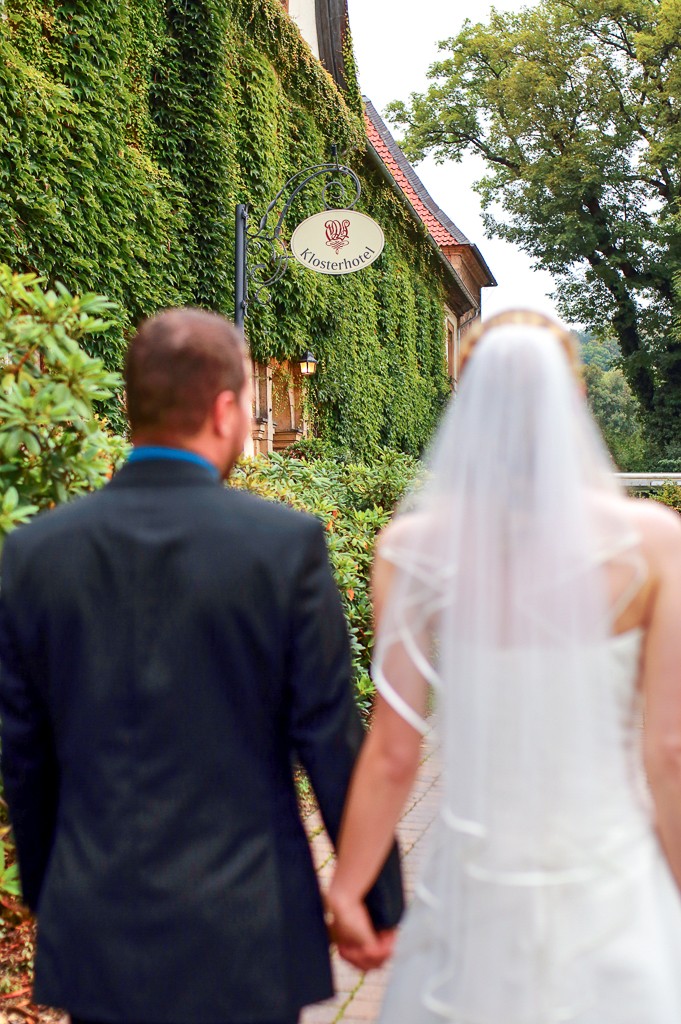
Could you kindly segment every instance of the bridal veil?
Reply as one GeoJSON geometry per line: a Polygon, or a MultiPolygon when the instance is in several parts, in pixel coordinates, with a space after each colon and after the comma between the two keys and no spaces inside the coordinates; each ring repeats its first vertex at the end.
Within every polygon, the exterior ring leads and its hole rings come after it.
{"type": "Polygon", "coordinates": [[[426,481],[397,517],[380,551],[395,567],[394,583],[378,631],[373,674],[381,695],[417,730],[436,729],[443,769],[442,805],[417,893],[418,940],[428,952],[420,1001],[433,1018],[475,1024],[544,1024],[573,1018],[590,994],[582,966],[592,950],[623,926],[631,850],[646,827],[646,814],[631,811],[631,763],[621,745],[620,708],[607,677],[614,621],[641,582],[641,559],[626,502],[613,475],[611,462],[582,396],[568,347],[552,327],[516,321],[488,328],[470,355],[457,392],[435,442],[426,481]]]}

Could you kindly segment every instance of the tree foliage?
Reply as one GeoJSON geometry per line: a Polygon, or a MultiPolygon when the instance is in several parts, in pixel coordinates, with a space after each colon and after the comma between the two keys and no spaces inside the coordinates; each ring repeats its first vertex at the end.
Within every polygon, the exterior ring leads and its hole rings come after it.
{"type": "Polygon", "coordinates": [[[578,332],[581,361],[585,367],[594,364],[604,371],[619,365],[621,360],[619,345],[612,335],[604,335],[597,338],[587,332],[578,332]]]}
{"type": "Polygon", "coordinates": [[[584,377],[589,405],[596,419],[616,465],[622,472],[631,472],[644,469],[647,458],[646,444],[643,437],[638,404],[620,367],[614,366],[604,369],[595,361],[584,366],[584,377]]]}
{"type": "Polygon", "coordinates": [[[681,223],[679,207],[681,128],[681,0],[540,0],[537,6],[514,13],[492,11],[488,25],[466,22],[459,35],[440,44],[445,56],[429,70],[432,84],[425,94],[413,94],[409,104],[393,103],[391,117],[406,129],[405,148],[414,160],[431,151],[438,160],[460,160],[470,151],[484,156],[488,171],[478,185],[489,230],[531,254],[536,265],[554,274],[562,315],[598,334],[612,330],[620,344],[623,370],[641,406],[648,432],[662,448],[675,440],[681,420],[681,339],[672,331],[680,300],[673,283],[681,265],[681,223]]]}

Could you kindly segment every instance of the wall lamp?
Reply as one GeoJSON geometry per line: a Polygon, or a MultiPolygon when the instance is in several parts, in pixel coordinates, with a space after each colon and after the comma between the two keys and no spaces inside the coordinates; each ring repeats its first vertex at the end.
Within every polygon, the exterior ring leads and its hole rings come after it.
{"type": "Polygon", "coordinates": [[[312,352],[308,350],[299,362],[300,371],[303,376],[312,376],[316,371],[317,361],[312,352]]]}

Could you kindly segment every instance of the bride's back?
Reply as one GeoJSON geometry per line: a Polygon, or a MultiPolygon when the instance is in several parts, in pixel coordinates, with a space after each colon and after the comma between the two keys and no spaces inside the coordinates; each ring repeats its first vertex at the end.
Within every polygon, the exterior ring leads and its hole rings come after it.
{"type": "MultiPolygon", "coordinates": [[[[588,974],[612,935],[629,928],[627,902],[642,895],[631,880],[648,863],[656,842],[643,778],[641,694],[660,693],[654,664],[661,673],[673,647],[658,640],[660,595],[675,587],[681,601],[681,528],[674,512],[627,499],[618,486],[607,451],[586,406],[575,370],[573,351],[558,332],[520,320],[486,329],[466,361],[461,384],[435,445],[428,479],[413,508],[390,527],[380,545],[375,585],[381,615],[374,670],[380,692],[410,723],[423,730],[436,722],[443,765],[443,801],[432,861],[424,879],[424,897],[432,909],[431,931],[444,937],[441,954],[449,969],[432,972],[429,994],[448,1011],[471,1010],[470,1019],[552,1020],[559,999],[576,1002],[595,993],[581,988],[575,968],[588,974]],[[436,690],[436,716],[426,719],[425,684],[436,690]]],[[[668,692],[666,706],[681,723],[681,697],[672,705],[668,692]]]]}
{"type": "Polygon", "coordinates": [[[347,814],[350,853],[341,846],[335,904],[378,840],[388,834],[392,793],[400,788],[405,759],[413,772],[419,755],[414,730],[439,732],[443,774],[442,801],[381,1019],[392,1024],[430,1024],[441,1019],[536,1024],[569,1019],[582,1024],[676,1024],[681,1018],[681,903],[669,870],[681,882],[681,630],[681,522],[671,510],[627,499],[618,488],[607,452],[588,411],[575,374],[572,344],[562,330],[540,318],[519,314],[483,327],[466,360],[460,387],[435,442],[427,481],[408,507],[391,525],[379,543],[374,582],[378,625],[373,672],[381,698],[347,814]],[[644,756],[654,803],[654,815],[642,784],[644,756]],[[437,695],[434,715],[426,698],[428,683],[437,695]],[[663,859],[656,826],[669,861],[663,859]]]}

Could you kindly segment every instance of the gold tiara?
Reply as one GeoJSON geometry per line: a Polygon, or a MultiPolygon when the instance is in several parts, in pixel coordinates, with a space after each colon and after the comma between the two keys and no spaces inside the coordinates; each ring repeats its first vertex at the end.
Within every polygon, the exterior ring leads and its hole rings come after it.
{"type": "Polygon", "coordinates": [[[559,341],[574,372],[579,376],[581,365],[577,340],[574,334],[563,327],[550,317],[542,313],[523,309],[503,311],[482,322],[478,323],[468,331],[462,340],[460,353],[459,372],[462,373],[468,360],[476,346],[492,329],[511,324],[516,324],[543,328],[547,330],[559,341]]]}

